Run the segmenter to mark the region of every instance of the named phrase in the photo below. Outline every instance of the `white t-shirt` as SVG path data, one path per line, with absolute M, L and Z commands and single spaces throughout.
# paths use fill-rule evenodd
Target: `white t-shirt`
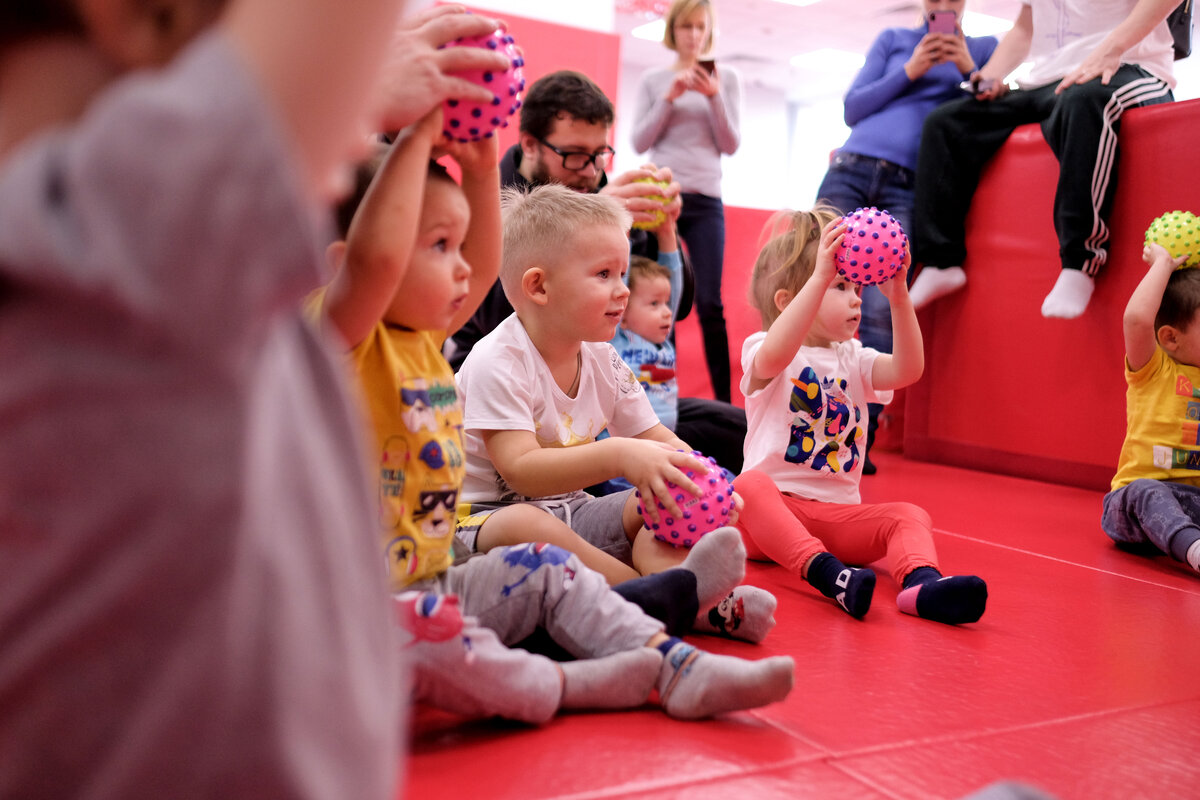
M 1127 18 L 1136 4 L 1136 0 L 1022 0 L 1023 4 L 1031 7 L 1033 18 L 1033 36 L 1029 56 L 1033 64 L 1030 74 L 1019 81 L 1021 88 L 1033 88 L 1060 80 L 1083 61 L 1108 34 Z M 1141 41 L 1122 55 L 1122 63 L 1137 64 L 1172 87 L 1175 83 L 1173 64 L 1174 60 L 1172 38 L 1164 21 Z
M 801 347 L 788 366 L 765 387 L 749 392 L 752 359 L 765 340 L 766 332 L 760 331 L 747 338 L 743 346 L 741 388 L 746 397 L 748 432 L 744 449 L 744 470 L 758 469 L 772 477 L 780 490 L 825 502 L 860 503 L 859 484 L 866 441 L 867 403 L 891 403 L 893 391 L 875 391 L 870 377 L 878 352 L 854 339 L 827 347 Z
M 497 473 L 488 455 L 480 432 L 490 430 L 521 430 L 533 432 L 542 447 L 568 447 L 593 442 L 606 428 L 612 436 L 635 436 L 660 423 L 636 377 L 609 343 L 582 343 L 579 385 L 575 397 L 568 396 L 555 383 L 549 369 L 515 313 L 476 344 L 457 375 L 463 403 L 464 439 L 466 458 L 466 478 L 461 495 L 463 502 L 522 501 L 532 500 L 514 491 Z M 557 500 L 580 493 L 571 493 L 541 500 Z
M 301 299 L 321 282 L 322 215 L 307 199 L 271 102 L 225 39 L 209 34 L 161 73 L 129 76 L 95 98 L 80 122 L 35 137 L 0 164 L 0 669 L 0 798 L 67 797 L 82 799 L 256 797 L 328 800 L 393 798 L 400 754 L 400 679 L 357 406 L 346 396 L 347 371 L 339 356 L 300 316 Z

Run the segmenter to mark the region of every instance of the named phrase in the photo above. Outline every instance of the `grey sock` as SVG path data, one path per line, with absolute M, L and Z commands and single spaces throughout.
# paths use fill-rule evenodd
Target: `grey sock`
M 753 661 L 703 652 L 680 640 L 675 640 L 664 658 L 658 684 L 660 703 L 668 715 L 681 719 L 696 719 L 731 711 L 753 708 L 782 700 L 792 688 L 794 677 L 794 663 L 792 657 L 774 657 Z
M 563 687 L 560 707 L 574 709 L 612 709 L 636 707 L 645 703 L 661 670 L 663 656 L 657 649 L 644 647 L 633 650 L 623 651 L 604 657 L 560 663 L 563 676 Z
M 735 527 L 723 527 L 712 531 L 698 540 L 680 566 L 696 575 L 698 606 L 704 612 L 730 593 L 744 577 L 746 554 L 740 533 Z
M 1189 548 L 1186 555 L 1186 561 L 1195 571 L 1200 572 L 1200 539 L 1197 539 Z

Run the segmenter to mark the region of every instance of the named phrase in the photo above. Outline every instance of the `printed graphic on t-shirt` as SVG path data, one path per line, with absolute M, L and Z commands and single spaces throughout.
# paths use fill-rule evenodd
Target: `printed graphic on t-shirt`
M 1186 375 L 1177 375 L 1175 393 L 1179 397 L 1188 398 L 1184 408 L 1184 419 L 1181 423 L 1181 447 L 1176 448 L 1159 445 L 1153 446 L 1153 462 L 1155 466 L 1164 469 L 1183 469 L 1200 471 L 1200 451 L 1193 449 L 1200 444 L 1200 393 Z
M 852 471 L 859 461 L 859 441 L 863 432 L 860 425 L 861 412 L 846 395 L 847 383 L 846 379 L 820 378 L 811 367 L 805 367 L 798 378 L 792 378 L 793 389 L 790 397 L 789 408 L 793 415 L 790 425 L 789 443 L 784 455 L 785 461 L 807 466 L 816 471 L 824 471 L 835 474 Z
M 403 430 L 386 440 L 381 452 L 380 473 L 380 517 L 386 529 L 393 534 L 385 549 L 389 573 L 396 579 L 410 578 L 419 572 L 421 559 L 438 558 L 448 552 L 455 528 L 457 499 L 463 476 L 465 460 L 461 442 L 461 406 L 453 380 L 433 380 L 417 377 L 400 381 L 398 414 Z

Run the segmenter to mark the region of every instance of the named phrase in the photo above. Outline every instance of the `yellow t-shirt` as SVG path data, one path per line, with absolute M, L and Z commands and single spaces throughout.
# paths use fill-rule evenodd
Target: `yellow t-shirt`
M 440 352 L 445 333 L 404 330 L 381 323 L 350 353 L 361 383 L 373 428 L 371 445 L 378 476 L 378 499 L 384 549 L 392 589 L 397 592 L 417 580 L 438 575 L 451 565 L 457 500 L 465 473 L 462 443 L 462 410 L 452 369 Z
M 1127 430 L 1112 488 L 1117 489 L 1139 478 L 1168 480 L 1200 486 L 1200 368 L 1181 364 L 1173 360 L 1160 348 L 1156 348 L 1154 356 L 1140 370 L 1133 372 L 1126 365 L 1127 395 Z

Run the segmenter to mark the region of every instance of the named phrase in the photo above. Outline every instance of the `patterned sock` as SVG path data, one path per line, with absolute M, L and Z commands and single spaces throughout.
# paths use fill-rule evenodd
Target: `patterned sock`
M 931 567 L 919 567 L 904 578 L 904 588 L 897 597 L 897 605 L 902 612 L 935 621 L 951 624 L 974 622 L 981 618 L 986 606 L 987 594 L 986 582 L 975 576 L 952 576 L 942 577 L 939 571 Z
M 721 635 L 756 643 L 761 642 L 776 624 L 773 614 L 778 602 L 770 592 L 756 587 L 743 585 L 736 587 L 717 604 L 696 618 L 692 629 L 698 632 Z
M 730 711 L 754 708 L 781 700 L 790 692 L 794 679 L 794 660 L 789 657 L 773 657 L 757 661 L 751 661 L 704 652 L 676 638 L 669 638 L 657 647 L 664 655 L 657 686 L 662 707 L 668 715 L 681 719 L 698 719 Z
M 564 662 L 559 665 L 564 676 L 560 707 L 574 709 L 617 709 L 638 707 L 646 702 L 661 670 L 663 655 L 656 648 L 642 647 L 634 650 L 622 651 L 605 657 Z
M 1197 539 L 1189 548 L 1187 552 L 1186 559 L 1187 562 L 1195 571 L 1200 572 L 1200 539 Z
M 679 567 L 691 571 L 696 577 L 696 591 L 699 609 L 708 609 L 725 597 L 743 579 L 745 572 L 746 553 L 740 532 L 735 527 L 723 527 L 712 531 L 699 539 Z
M 805 579 L 825 596 L 835 599 L 842 608 L 854 618 L 861 619 L 869 609 L 876 581 L 875 572 L 866 568 L 859 569 L 847 567 L 829 552 L 816 555 L 809 564 Z

